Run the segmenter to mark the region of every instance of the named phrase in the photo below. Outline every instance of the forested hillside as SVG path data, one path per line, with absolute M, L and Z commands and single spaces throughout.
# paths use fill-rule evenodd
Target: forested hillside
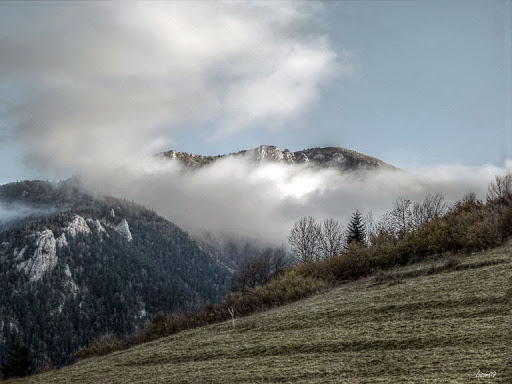
M 46 365 L 62 365 L 70 362 L 75 351 L 99 335 L 109 332 L 122 337 L 142 326 L 146 320 L 159 311 L 173 313 L 196 308 L 207 302 L 216 302 L 224 296 L 230 283 L 230 273 L 211 256 L 200 248 L 188 235 L 175 225 L 143 207 L 122 199 L 94 196 L 82 191 L 74 180 L 57 183 L 34 181 L 13 183 L 0 186 L 0 199 L 4 212 L 11 212 L 0 233 L 0 352 L 2 356 L 19 336 L 31 347 L 38 367 Z

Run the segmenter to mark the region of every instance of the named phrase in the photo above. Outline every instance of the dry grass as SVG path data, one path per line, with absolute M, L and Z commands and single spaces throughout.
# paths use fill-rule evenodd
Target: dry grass
M 511 338 L 512 246 L 507 246 L 461 258 L 456 261 L 436 260 L 394 270 L 400 284 L 375 284 L 374 277 L 353 282 L 314 297 L 248 317 L 237 319 L 235 329 L 227 322 L 191 330 L 102 357 L 95 357 L 66 368 L 23 379 L 19 383 L 302 383 L 450 383 L 499 382 L 510 376 Z M 494 379 L 475 378 L 478 371 L 485 373 L 497 371 Z

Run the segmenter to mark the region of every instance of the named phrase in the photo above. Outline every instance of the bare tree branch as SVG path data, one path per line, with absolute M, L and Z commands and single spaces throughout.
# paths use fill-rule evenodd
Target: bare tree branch
M 501 201 L 506 204 L 512 204 L 512 173 L 508 172 L 508 173 L 502 176 L 497 175 L 495 178 L 495 182 L 491 183 L 488 188 L 487 201 Z
M 321 227 L 312 216 L 304 217 L 295 223 L 288 237 L 288 240 L 293 249 L 293 253 L 296 259 L 302 262 L 308 262 L 317 259 L 320 254 L 320 243 Z
M 321 237 L 320 235 L 321 245 L 320 243 L 321 252 L 324 258 L 330 258 L 334 257 L 338 255 L 342 252 L 345 247 L 345 234 L 343 229 L 339 222 L 331 218 L 324 220 L 321 229 Z

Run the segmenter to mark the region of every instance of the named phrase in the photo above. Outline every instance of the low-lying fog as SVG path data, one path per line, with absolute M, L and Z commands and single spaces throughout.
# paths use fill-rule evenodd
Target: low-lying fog
M 421 199 L 428 193 L 442 192 L 448 203 L 453 203 L 469 192 L 475 192 L 479 198 L 485 198 L 488 184 L 493 180 L 495 175 L 504 173 L 510 162 L 503 168 L 491 166 L 470 167 L 460 166 L 443 166 L 396 171 L 364 172 L 341 173 L 333 169 L 321 169 L 300 165 L 291 165 L 275 163 L 255 163 L 239 158 L 227 158 L 194 171 L 181 168 L 176 162 L 164 159 L 149 159 L 114 168 L 92 169 L 81 174 L 85 184 L 94 187 L 97 191 L 131 199 L 146 206 L 193 233 L 199 233 L 206 230 L 263 239 L 276 243 L 286 242 L 286 237 L 293 223 L 302 216 L 313 216 L 319 219 L 333 217 L 345 225 L 356 208 L 366 213 L 371 211 L 375 218 L 391 209 L 393 202 L 400 196 L 414 201 Z

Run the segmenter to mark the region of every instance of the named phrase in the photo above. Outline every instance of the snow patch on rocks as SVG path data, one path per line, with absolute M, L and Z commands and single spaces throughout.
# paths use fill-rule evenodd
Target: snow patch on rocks
M 57 264 L 58 259 L 56 253 L 56 241 L 53 232 L 48 229 L 38 233 L 39 236 L 36 241 L 36 249 L 33 256 L 28 260 L 22 263 L 17 266 L 18 271 L 22 271 L 29 275 L 32 282 L 40 280 L 46 273 L 54 269 Z
M 129 242 L 133 239 L 130 231 L 128 223 L 126 220 L 127 219 L 123 219 L 114 229 L 120 234 Z
M 78 215 L 75 215 L 75 216 L 65 229 L 66 233 L 70 236 L 74 238 L 78 234 L 88 234 L 92 233 L 84 218 Z

